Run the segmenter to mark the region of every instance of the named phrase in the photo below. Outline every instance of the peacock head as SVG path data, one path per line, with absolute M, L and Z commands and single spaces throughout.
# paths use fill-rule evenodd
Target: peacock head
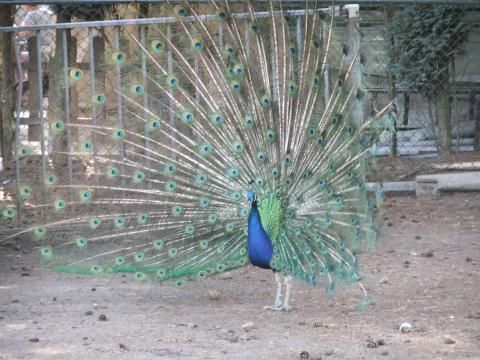
M 248 192 L 247 193 L 247 200 L 251 206 L 256 206 L 257 204 L 257 197 L 255 192 L 251 191 L 250 191 Z

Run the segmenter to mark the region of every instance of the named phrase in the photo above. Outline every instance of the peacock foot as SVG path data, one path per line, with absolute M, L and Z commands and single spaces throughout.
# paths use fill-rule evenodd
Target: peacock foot
M 291 306 L 287 305 L 283 305 L 279 304 L 281 305 L 267 306 L 266 306 L 262 309 L 266 310 L 279 311 L 289 311 L 293 308 Z

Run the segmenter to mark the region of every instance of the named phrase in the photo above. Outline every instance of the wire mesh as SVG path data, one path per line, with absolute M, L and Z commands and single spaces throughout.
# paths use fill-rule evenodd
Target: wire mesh
M 419 174 L 450 170 L 480 169 L 480 132 L 480 5 L 469 4 L 461 6 L 393 2 L 389 1 L 362 1 L 357 15 L 354 7 L 343 6 L 336 9 L 344 15 L 336 20 L 344 27 L 345 45 L 360 53 L 361 65 L 356 74 L 364 86 L 364 93 L 357 112 L 362 117 L 372 115 L 390 101 L 395 102 L 391 114 L 396 125 L 396 132 L 386 134 L 375 150 L 378 160 L 378 168 L 370 180 L 409 180 Z M 164 4 L 143 2 L 112 4 L 78 3 L 62 4 L 45 2 L 39 5 L 0 5 L 5 15 L 8 8 L 13 17 L 3 16 L 1 26 L 17 26 L 1 36 L 15 43 L 16 54 L 9 54 L 6 50 L 7 42 L 2 49 L 2 79 L 6 78 L 8 70 L 14 63 L 14 55 L 19 57 L 24 73 L 14 75 L 13 82 L 2 86 L 2 93 L 12 91 L 17 95 L 21 110 L 15 113 L 16 102 L 4 103 L 2 111 L 2 129 L 3 182 L 19 182 L 12 160 L 19 148 L 8 134 L 15 114 L 19 116 L 19 123 L 15 130 L 20 146 L 27 145 L 39 154 L 38 162 L 33 165 L 46 166 L 50 152 L 70 149 L 83 141 L 89 135 L 72 129 L 62 143 L 54 142 L 42 120 L 49 124 L 56 118 L 91 121 L 91 93 L 106 89 L 108 83 L 115 84 L 115 79 L 95 80 L 102 77 L 101 65 L 108 49 L 118 47 L 133 32 L 138 39 L 145 37 L 145 27 L 133 24 L 112 26 L 85 26 L 84 22 L 130 19 L 170 16 L 170 7 Z M 84 72 L 86 80 L 64 91 L 66 72 L 73 68 Z M 26 26 L 59 24 L 72 24 L 66 29 L 51 27 L 39 30 L 20 30 Z M 80 165 L 70 158 L 65 158 L 64 163 L 70 174 Z M 286 5 L 292 8 L 301 8 L 303 3 L 298 2 Z M 107 114 L 93 114 L 98 121 Z M 199 4 L 199 12 L 204 12 L 203 5 Z M 221 29 L 216 32 L 221 42 Z M 441 25 L 432 19 L 442 19 Z M 0 196 L 7 197 L 5 190 Z

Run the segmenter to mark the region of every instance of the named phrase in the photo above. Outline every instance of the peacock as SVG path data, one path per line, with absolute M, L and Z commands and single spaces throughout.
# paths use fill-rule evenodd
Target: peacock
M 359 284 L 364 306 L 369 296 L 359 279 L 356 253 L 376 243 L 376 212 L 382 201 L 381 189 L 371 193 L 366 187 L 366 176 L 375 145 L 384 131 L 392 130 L 388 115 L 389 106 L 367 118 L 358 120 L 359 105 L 366 93 L 354 73 L 362 66 L 361 56 L 347 48 L 333 6 L 321 9 L 318 3 L 306 1 L 303 11 L 289 9 L 282 1 L 244 2 L 212 0 L 201 5 L 186 2 L 165 5 L 171 13 L 167 23 L 153 23 L 137 32 L 108 34 L 114 41 L 107 42 L 102 59 L 94 64 L 94 73 L 72 66 L 66 72 L 49 74 L 67 90 L 77 92 L 83 117 L 62 106 L 49 111 L 47 125 L 44 129 L 46 160 L 34 167 L 31 160 L 39 156 L 32 147 L 20 144 L 15 154 L 22 175 L 13 195 L 0 206 L 3 223 L 19 230 L 7 238 L 20 237 L 34 243 L 45 266 L 56 271 L 97 276 L 127 272 L 137 281 L 169 282 L 182 288 L 191 280 L 202 279 L 250 264 L 273 272 L 278 289 L 271 310 L 289 310 L 292 278 L 323 287 L 332 295 L 336 280 Z M 27 221 L 15 223 L 19 214 Z

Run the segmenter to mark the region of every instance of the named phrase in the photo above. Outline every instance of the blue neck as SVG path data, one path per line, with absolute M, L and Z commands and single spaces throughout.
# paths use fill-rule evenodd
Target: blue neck
M 248 255 L 251 263 L 256 266 L 266 269 L 270 269 L 270 263 L 273 253 L 273 246 L 269 236 L 264 229 L 261 222 L 260 213 L 257 207 L 256 201 L 253 201 L 248 221 Z

